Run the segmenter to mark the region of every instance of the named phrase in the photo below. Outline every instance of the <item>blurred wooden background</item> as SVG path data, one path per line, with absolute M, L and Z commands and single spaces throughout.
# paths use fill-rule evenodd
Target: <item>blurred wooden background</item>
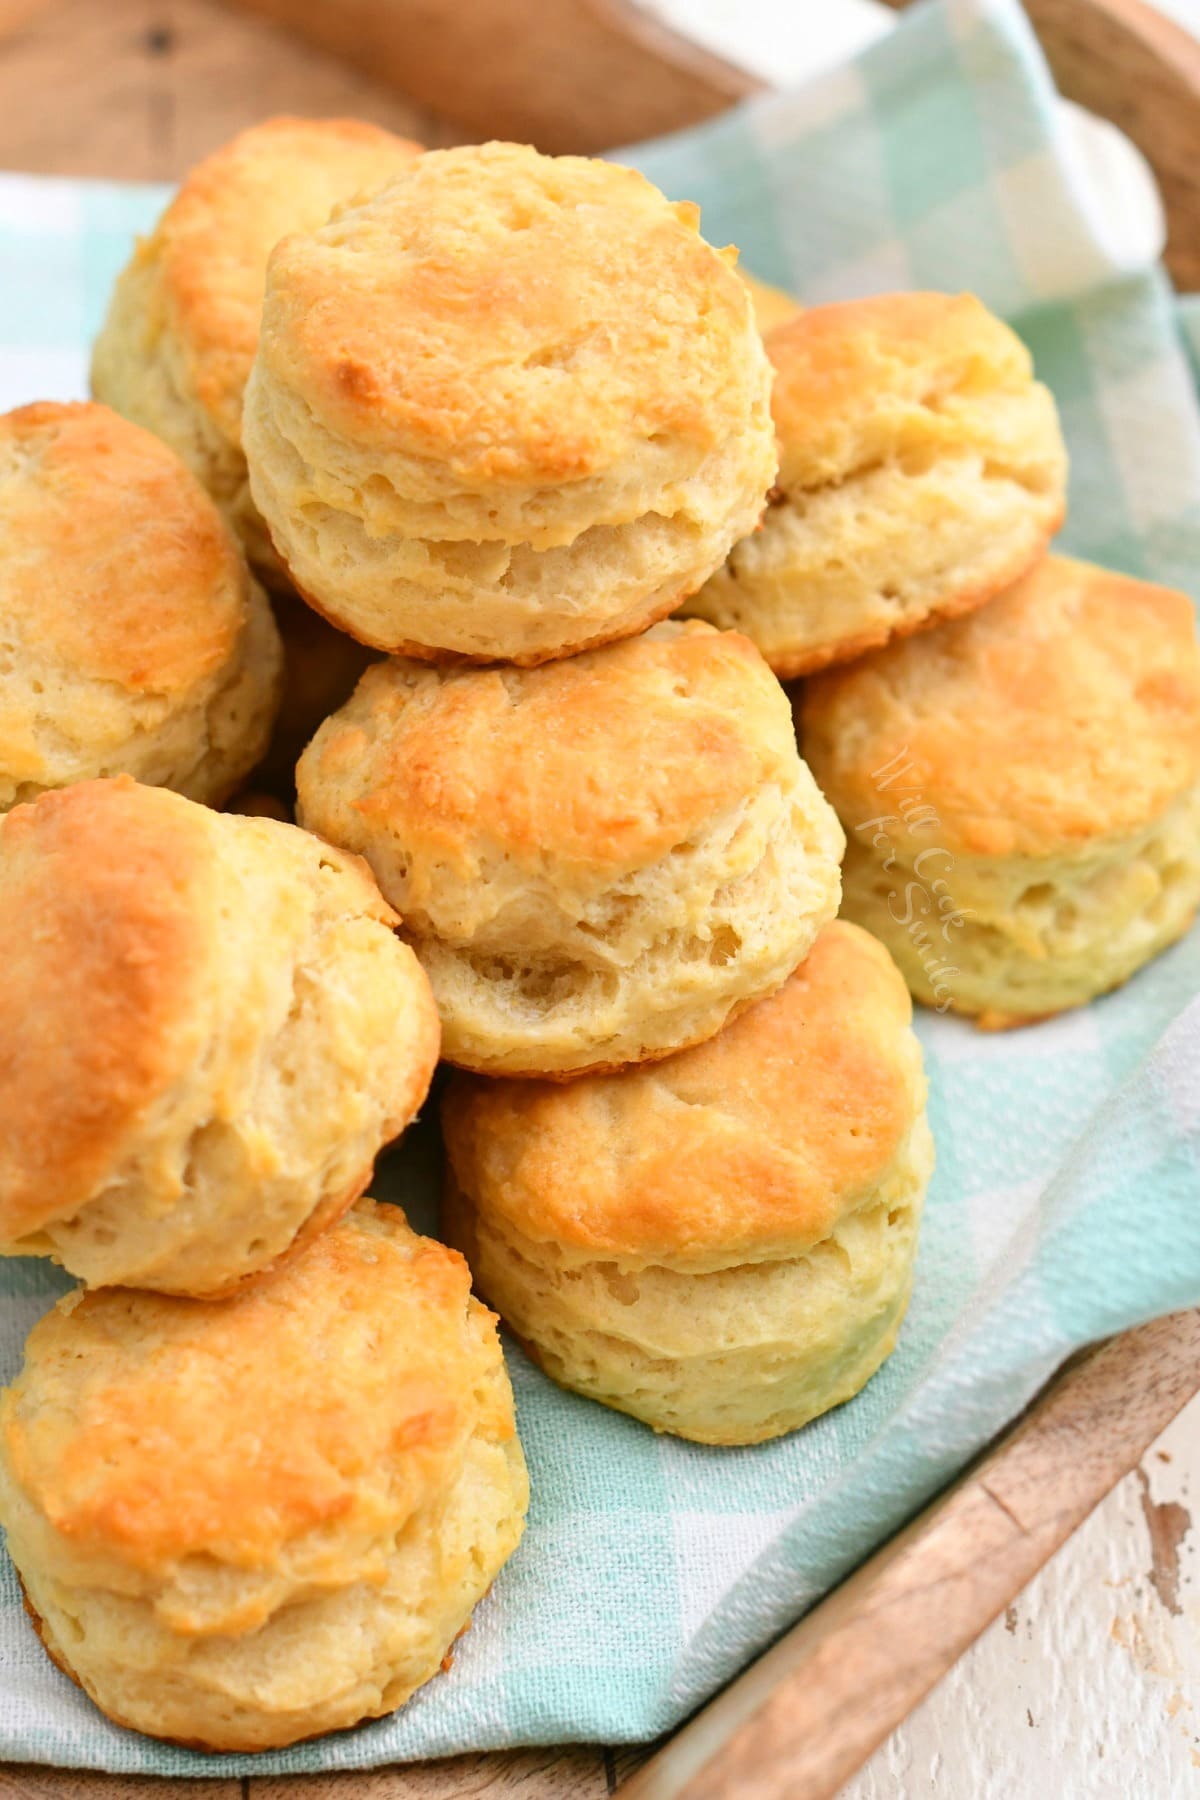
M 0 167 L 66 174 L 96 174 L 125 179 L 173 179 L 239 129 L 272 113 L 292 111 L 316 116 L 346 114 L 363 117 L 430 144 L 459 136 L 390 87 L 311 46 L 293 32 L 209 0 L 0 0 Z
M 169 180 L 241 127 L 270 113 L 357 114 L 433 145 L 490 135 L 527 139 L 548 150 L 595 150 L 663 132 L 713 114 L 760 85 L 754 76 L 668 30 L 631 0 L 227 0 L 0 0 L 0 167 Z M 1170 225 L 1168 261 L 1179 286 L 1200 290 L 1200 42 L 1142 0 L 1024 0 L 1065 94 L 1120 125 L 1143 150 L 1159 177 Z M 777 0 L 780 7 L 830 6 L 837 0 Z

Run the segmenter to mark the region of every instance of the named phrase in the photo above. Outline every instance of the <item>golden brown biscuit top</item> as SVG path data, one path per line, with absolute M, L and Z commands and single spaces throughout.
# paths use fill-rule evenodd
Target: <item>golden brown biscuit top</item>
M 603 473 L 636 449 L 684 446 L 696 461 L 741 427 L 761 386 L 761 363 L 747 292 L 732 270 L 733 253 L 717 252 L 700 237 L 696 207 L 670 203 L 637 171 L 586 158 L 544 156 L 525 146 L 497 143 L 427 153 L 372 201 L 341 213 L 319 231 L 284 241 L 271 256 L 262 333 L 263 363 L 327 428 L 359 445 L 375 445 L 434 462 L 466 484 L 567 483 Z
M 771 401 L 780 450 L 779 485 L 786 490 L 818 486 L 890 455 L 926 453 L 970 436 L 975 403 L 984 394 L 1026 395 L 1032 384 L 1032 362 L 1020 339 L 973 296 L 920 292 L 888 295 L 809 308 L 767 334 L 766 347 L 776 372 Z
M 200 997 L 216 944 L 216 900 L 206 811 L 168 792 L 120 778 L 72 786 L 11 810 L 0 822 L 0 1233 L 8 1243 L 52 1217 L 68 1213 L 94 1189 L 147 1106 L 187 1072 L 199 1048 Z
M 8 1243 L 74 1212 L 141 1142 L 148 1112 L 171 1095 L 210 1047 L 214 1030 L 245 1034 L 221 1009 L 230 899 L 245 895 L 241 859 L 248 855 L 267 883 L 254 922 L 262 933 L 271 931 L 271 906 L 293 914 L 300 886 L 323 859 L 340 868 L 339 900 L 391 926 L 397 921 L 363 864 L 280 823 L 220 815 L 175 794 L 122 777 L 75 784 L 15 808 L 0 820 L 0 1242 Z M 414 963 L 412 975 L 424 997 L 425 981 Z
M 274 244 L 290 232 L 312 230 L 326 221 L 336 204 L 376 192 L 419 155 L 422 147 L 365 122 L 346 119 L 313 120 L 275 117 L 240 133 L 191 171 L 149 238 L 139 244 L 136 263 L 156 267 L 165 312 L 195 396 L 230 442 L 240 443 L 242 395 L 256 351 L 267 261 Z
M 707 1042 L 652 1065 L 562 1085 L 455 1076 L 445 1099 L 444 1120 L 449 1157 L 463 1191 L 534 1240 L 554 1240 L 573 1251 L 645 1265 L 659 1260 L 696 1270 L 803 1251 L 824 1239 L 875 1186 L 893 1162 L 924 1099 L 924 1084 L 906 987 L 883 945 L 848 922 L 834 921 L 819 936 L 808 958 L 775 995 L 760 1002 Z
M 482 1418 L 480 1378 L 487 1352 L 500 1353 L 468 1313 L 470 1276 L 459 1254 L 410 1232 L 399 1209 L 365 1200 L 297 1257 L 253 1287 L 216 1303 L 111 1289 L 71 1295 L 45 1317 L 30 1334 L 23 1373 L 3 1398 L 2 1424 L 6 1456 L 17 1481 L 57 1531 L 80 1551 L 97 1551 L 143 1571 L 163 1570 L 182 1557 L 211 1556 L 238 1566 L 261 1569 L 306 1533 L 386 1529 L 435 1497 L 457 1470 L 466 1436 L 479 1422 L 511 1437 L 511 1420 Z
M 98 404 L 32 404 L 0 417 L 0 624 L 15 632 L 31 681 L 58 664 L 69 680 L 113 682 L 132 693 L 176 694 L 204 681 L 229 661 L 245 624 L 249 579 L 237 549 L 215 506 L 177 456 L 154 436 Z
M 1200 658 L 1193 605 L 1184 594 L 1055 555 L 1005 594 L 965 620 L 945 624 L 810 681 L 803 701 L 804 747 L 818 780 L 848 828 L 894 810 L 898 798 L 917 796 L 937 814 L 920 841 L 979 856 L 1055 855 L 1092 838 L 1125 834 L 1152 821 L 1200 777 Z
M 342 794 L 370 826 L 421 854 L 410 874 L 409 905 L 422 905 L 421 866 L 448 863 L 463 871 L 496 849 L 518 862 L 545 861 L 603 871 L 633 870 L 657 860 L 766 782 L 792 780 L 797 760 L 786 698 L 756 648 L 743 636 L 694 621 L 665 623 L 636 638 L 535 669 L 435 669 L 396 657 L 367 670 L 350 702 L 326 722 L 301 763 L 298 777 L 302 808 L 323 789 Z

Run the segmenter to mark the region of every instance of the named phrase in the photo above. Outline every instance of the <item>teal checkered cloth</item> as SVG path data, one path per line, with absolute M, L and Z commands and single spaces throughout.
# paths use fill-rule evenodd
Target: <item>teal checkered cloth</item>
M 393 1718 L 285 1753 L 221 1759 L 177 1751 L 112 1727 L 48 1664 L 23 1616 L 12 1570 L 0 1570 L 0 1757 L 178 1776 L 346 1768 L 472 1749 L 536 1743 L 646 1740 L 675 1726 L 956 1473 L 1077 1346 L 1158 1313 L 1200 1302 L 1200 1000 L 1200 936 L 1193 934 L 1111 998 L 1049 1024 L 997 1037 L 927 1014 L 920 1018 L 938 1153 L 912 1306 L 894 1356 L 858 1399 L 787 1439 L 761 1448 L 716 1451 L 656 1437 L 637 1423 L 558 1390 L 508 1347 L 534 1492 L 527 1535 L 444 1674 Z M 672 195 L 700 200 L 709 237 L 741 244 L 749 268 L 813 301 L 895 287 L 973 288 L 1025 336 L 1061 408 L 1073 460 L 1068 547 L 1128 571 L 1186 587 L 1200 578 L 1200 423 L 1171 295 L 1158 269 L 1117 269 L 1081 198 L 1046 72 L 1023 16 L 1011 3 L 959 0 L 913 13 L 890 38 L 806 91 L 768 98 L 631 157 Z M 0 183 L 0 403 L 84 393 L 86 349 L 133 234 L 156 216 L 162 191 L 8 177 Z M 4 1264 L 0 1355 L 6 1379 L 17 1368 L 26 1329 L 65 1284 L 45 1263 Z M 427 1215 L 432 1189 L 431 1143 L 418 1132 L 381 1173 L 380 1191 Z

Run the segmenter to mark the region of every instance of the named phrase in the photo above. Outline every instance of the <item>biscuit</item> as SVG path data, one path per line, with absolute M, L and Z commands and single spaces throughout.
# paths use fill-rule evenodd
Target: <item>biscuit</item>
M 725 565 L 688 604 L 687 611 L 751 636 L 780 677 L 791 677 L 853 658 L 890 640 L 978 606 L 1030 569 L 1063 519 L 1066 458 L 1053 397 L 1033 376 L 1030 356 L 1021 341 L 973 297 L 917 292 L 812 308 L 768 335 L 767 347 L 776 371 L 773 405 L 781 468 L 761 531 L 738 544 Z
M 278 117 L 244 131 L 193 169 L 119 278 L 93 355 L 92 386 L 95 396 L 171 444 L 218 503 L 255 566 L 273 586 L 283 574 L 250 496 L 241 439 L 242 396 L 257 344 L 267 258 L 274 245 L 290 232 L 311 230 L 325 222 L 336 204 L 379 190 L 418 155 L 421 147 L 361 121 Z
M 341 212 L 320 230 L 286 240 L 271 256 L 258 354 L 246 394 L 244 436 L 254 497 L 296 586 L 323 614 L 364 642 L 417 657 L 536 663 L 639 631 L 696 589 L 759 518 L 776 466 L 769 406 L 770 368 L 731 257 L 702 240 L 695 207 L 670 204 L 637 172 L 593 159 L 543 156 L 524 146 L 493 144 L 428 153 L 371 201 Z
M 436 1673 L 522 1533 L 528 1484 L 494 1318 L 470 1296 L 468 1271 L 458 1254 L 409 1231 L 399 1209 L 363 1201 L 306 1253 L 253 1289 L 218 1303 L 116 1289 L 67 1295 L 31 1332 L 22 1373 L 0 1399 L 0 1520 L 46 1650 L 115 1723 L 198 1749 L 246 1752 L 281 1746 L 392 1711 Z
M 72 782 L 123 772 L 216 805 L 236 789 L 265 748 L 279 696 L 281 651 L 271 612 L 213 504 L 174 454 L 152 436 L 99 405 L 42 403 L 0 415 L 0 810 Z
M 930 1006 L 974 1015 L 981 1026 L 1015 1025 L 1075 1006 L 1120 984 L 1186 929 L 1200 901 L 1200 661 L 1192 605 L 1185 595 L 1056 555 L 985 609 L 808 683 L 801 725 L 805 754 L 848 831 L 843 910 L 887 943 L 916 996 Z
M 427 981 L 364 865 L 277 820 L 217 813 L 123 778 L 75 786 L 11 811 L 0 826 L 0 1252 L 49 1255 L 91 1286 L 118 1284 L 185 1294 L 218 1293 L 262 1272 L 337 1217 L 368 1184 L 376 1153 L 408 1123 L 424 1098 L 437 1057 L 438 1027 Z
M 661 1056 L 715 1033 L 732 1013 L 781 984 L 837 909 L 842 832 L 797 754 L 786 697 L 749 641 L 700 624 L 671 621 L 635 639 L 536 669 L 439 669 L 397 658 L 368 669 L 349 704 L 324 724 L 297 767 L 298 817 L 309 829 L 366 857 L 431 979 L 449 1060 L 489 1074 L 564 1075 Z
M 792 1430 L 857 1393 L 891 1351 L 908 1301 L 920 1213 L 934 1153 L 924 1110 L 925 1083 L 905 985 L 882 946 L 850 923 L 828 924 L 791 980 L 706 1043 L 653 1066 L 562 1086 L 455 1077 L 445 1094 L 443 1119 L 449 1163 L 444 1231 L 468 1256 L 477 1284 L 554 1380 L 668 1432 L 710 1444 L 752 1444 Z

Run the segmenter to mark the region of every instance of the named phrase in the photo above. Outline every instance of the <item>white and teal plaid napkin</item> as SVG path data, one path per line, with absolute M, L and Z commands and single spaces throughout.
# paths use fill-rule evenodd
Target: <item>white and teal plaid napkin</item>
M 23 1617 L 11 1569 L 0 1570 L 0 1757 L 178 1776 L 348 1768 L 440 1753 L 543 1742 L 646 1740 L 678 1723 L 953 1475 L 1078 1345 L 1155 1314 L 1200 1302 L 1200 1000 L 1200 936 L 1194 934 L 1114 996 L 1053 1023 L 995 1038 L 929 1015 L 921 1017 L 938 1151 L 913 1304 L 895 1356 L 857 1400 L 778 1444 L 733 1452 L 686 1446 L 558 1390 L 509 1348 L 534 1493 L 527 1536 L 457 1651 L 455 1663 L 394 1718 L 283 1754 L 222 1759 L 175 1751 L 110 1726 L 47 1662 Z M 1121 270 L 1083 200 L 1045 69 L 1023 16 L 1009 0 L 957 0 L 919 9 L 888 39 L 806 91 L 766 99 L 691 134 L 639 149 L 632 157 L 672 195 L 700 200 L 709 237 L 741 244 L 750 268 L 813 301 L 900 286 L 974 289 L 1025 336 L 1061 407 L 1073 461 L 1067 547 L 1126 570 L 1195 589 L 1200 580 L 1200 421 L 1169 291 L 1158 269 Z M 7 177 L 0 181 L 0 403 L 84 393 L 86 350 L 133 231 L 150 223 L 163 197 L 157 190 Z M 0 1365 L 9 1378 L 28 1327 L 64 1283 L 40 1262 L 0 1267 Z M 418 1134 L 376 1185 L 427 1223 L 433 1184 L 432 1146 Z

